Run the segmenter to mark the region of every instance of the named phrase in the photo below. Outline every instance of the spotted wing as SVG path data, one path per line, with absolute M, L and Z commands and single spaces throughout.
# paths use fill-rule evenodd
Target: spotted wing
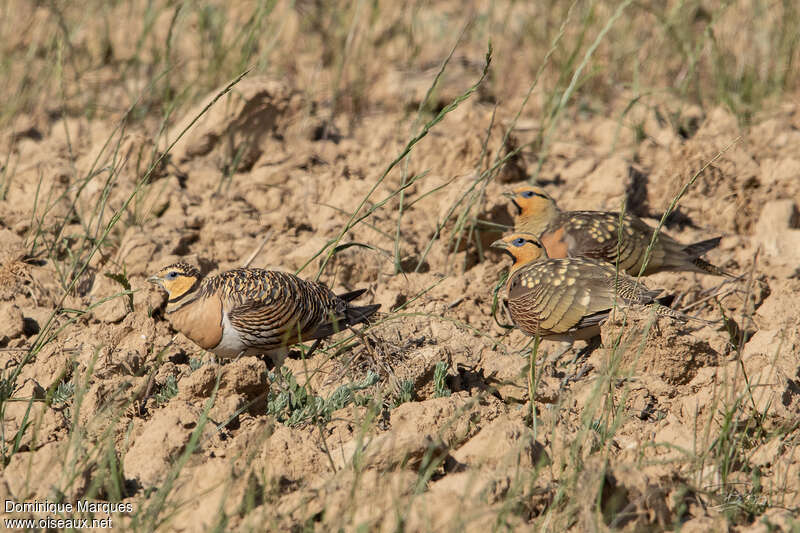
M 569 257 L 586 257 L 616 264 L 618 260 L 620 269 L 632 275 L 638 274 L 650 243 L 654 229 L 635 216 L 625 215 L 622 220 L 621 232 L 618 213 L 590 211 L 576 211 L 563 214 L 559 223 L 563 228 L 563 238 Z M 671 251 L 669 245 L 674 243 L 677 252 L 681 249 L 675 240 L 660 232 L 656 244 L 649 255 L 647 273 L 653 272 L 663 263 Z
M 515 323 L 527 333 L 545 335 L 567 333 L 597 324 L 603 320 L 616 302 L 621 305 L 633 303 L 650 303 L 659 291 L 650 291 L 643 285 L 621 272 L 618 277 L 613 267 L 593 260 L 577 258 L 550 259 L 533 263 L 517 271 L 509 283 L 509 308 Z

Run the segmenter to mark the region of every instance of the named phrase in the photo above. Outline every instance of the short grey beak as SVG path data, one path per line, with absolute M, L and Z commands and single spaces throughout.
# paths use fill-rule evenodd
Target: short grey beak
M 158 276 L 154 275 L 149 277 L 148 276 L 147 280 L 149 283 L 158 284 L 162 281 L 161 280 Z
M 507 249 L 509 244 L 502 239 L 499 239 L 491 243 L 490 247 L 501 249 Z

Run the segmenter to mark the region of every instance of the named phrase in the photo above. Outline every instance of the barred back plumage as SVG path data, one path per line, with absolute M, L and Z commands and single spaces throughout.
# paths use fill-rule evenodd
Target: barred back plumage
M 338 296 L 322 283 L 304 280 L 293 274 L 253 268 L 238 268 L 203 279 L 195 268 L 184 263 L 178 263 L 164 268 L 149 280 L 161 285 L 171 295 L 167 307 L 167 314 L 174 326 L 197 344 L 222 357 L 234 357 L 241 354 L 262 353 L 281 359 L 291 344 L 324 338 L 353 325 L 366 321 L 378 309 L 380 305 L 352 306 L 349 302 L 364 293 L 363 289 Z

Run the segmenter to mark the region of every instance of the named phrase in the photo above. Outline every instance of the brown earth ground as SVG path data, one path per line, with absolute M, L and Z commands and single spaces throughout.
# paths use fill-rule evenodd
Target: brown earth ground
M 267 67 L 259 65 L 192 123 L 239 71 L 201 75 L 211 62 L 190 12 L 172 29 L 174 10 L 165 8 L 152 19 L 152 44 L 174 31 L 172 85 L 196 78 L 195 93 L 172 115 L 162 104 L 164 79 L 124 61 L 134 56 L 154 61 L 149 38 L 136 49 L 147 11 L 138 3 L 107 8 L 104 15 L 77 27 L 64 49 L 62 85 L 36 85 L 51 56 L 31 56 L 26 67 L 10 67 L 9 76 L 29 68 L 37 94 L 4 118 L 0 148 L 3 171 L 0 207 L 0 356 L 3 381 L 3 500 L 130 501 L 134 512 L 112 515 L 122 529 L 175 531 L 291 529 L 472 530 L 476 529 L 754 531 L 795 528 L 800 496 L 800 454 L 797 450 L 800 401 L 800 108 L 796 86 L 744 117 L 729 105 L 663 90 L 639 92 L 620 82 L 588 79 L 556 122 L 548 115 L 566 53 L 556 53 L 517 121 L 514 120 L 548 48 L 522 49 L 512 22 L 529 8 L 512 4 L 487 15 L 510 26 L 493 34 L 493 62 L 486 80 L 414 146 L 408 158 L 378 180 L 424 123 L 481 78 L 488 35 L 471 28 L 427 101 L 428 89 L 466 19 L 482 15 L 444 2 L 407 11 L 386 7 L 367 32 L 341 33 L 339 26 L 307 27 L 319 5 L 280 6 L 268 16 L 283 20 Z M 676 296 L 673 306 L 717 324 L 677 323 L 638 310 L 604 324 L 601 347 L 587 353 L 582 342 L 555 361 L 560 344 L 543 342 L 530 385 L 530 340 L 492 313 L 494 290 L 509 261 L 487 249 L 514 214 L 500 193 L 527 180 L 540 182 L 566 209 L 629 209 L 654 225 L 683 185 L 696 176 L 664 230 L 685 243 L 722 235 L 722 243 L 706 257 L 740 279 L 681 273 L 655 274 L 644 283 Z M 382 304 L 378 318 L 358 336 L 341 332 L 307 360 L 297 349 L 281 371 L 252 356 L 221 364 L 171 328 L 162 313 L 166 295 L 144 281 L 149 274 L 176 259 L 188 259 L 210 273 L 242 265 L 298 271 L 340 290 L 369 289 L 360 302 Z M 58 32 L 56 8 L 17 6 L 15 23 L 26 30 L 4 45 L 6 54 L 33 48 L 42 31 Z M 718 42 L 736 47 L 737 6 L 715 20 Z M 680 73 L 667 57 L 646 81 L 668 87 Z M 325 57 L 325 38 L 341 43 L 351 62 Z M 130 32 L 102 33 L 102 22 L 127 20 Z M 592 61 L 614 64 L 613 49 L 603 44 Z M 333 244 L 354 213 L 368 215 Z M 632 10 L 619 32 L 650 14 Z M 245 3 L 228 21 L 246 20 L 253 6 Z M 603 6 L 591 38 L 614 13 Z M 494 172 L 485 171 L 519 146 L 521 150 Z M 419 27 L 407 35 L 390 31 L 405 24 Z M 411 40 L 418 46 L 414 58 L 404 59 Z M 655 42 L 641 48 L 658 60 Z M 127 113 L 141 93 L 137 115 Z M 66 23 L 83 18 L 67 10 Z

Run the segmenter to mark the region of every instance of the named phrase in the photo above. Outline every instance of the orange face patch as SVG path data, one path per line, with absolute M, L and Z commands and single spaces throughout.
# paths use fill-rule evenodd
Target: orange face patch
M 530 188 L 526 188 L 515 191 L 514 202 L 520 209 L 520 216 L 525 218 L 538 215 L 548 211 L 551 207 L 553 203 L 551 199 L 536 195 L 529 197 L 522 196 L 522 192 L 534 190 Z
M 189 291 L 196 282 L 196 278 L 187 276 L 180 275 L 175 280 L 167 280 L 165 279 L 162 281 L 164 289 L 169 293 L 169 298 L 172 299 L 177 298 Z
M 510 275 L 521 267 L 533 261 L 547 257 L 545 250 L 534 235 L 526 233 L 515 233 L 504 237 L 501 241 L 505 244 L 501 247 L 514 258 L 514 262 L 510 270 Z M 520 246 L 513 243 L 518 240 L 524 243 Z
M 515 263 L 514 266 L 520 266 L 529 263 L 542 257 L 543 255 L 543 249 L 531 243 L 527 243 L 523 246 L 518 248 L 512 247 L 510 248 L 511 252 L 515 259 Z

